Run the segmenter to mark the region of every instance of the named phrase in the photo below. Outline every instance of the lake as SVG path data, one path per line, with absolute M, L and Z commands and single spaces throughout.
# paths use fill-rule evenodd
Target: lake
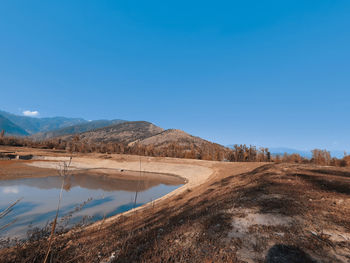
M 176 189 L 185 183 L 182 179 L 174 177 L 170 180 L 166 180 L 162 181 L 162 177 L 158 174 L 148 174 L 158 180 L 148 180 L 146 176 L 142 176 L 137 180 L 129 180 L 103 175 L 77 174 L 66 177 L 59 214 L 60 218 L 60 225 L 68 228 L 78 223 L 89 223 L 121 213 L 159 198 Z M 14 179 L 16 180 L 0 180 L 0 211 L 4 210 L 12 203 L 18 199 L 22 199 L 19 203 L 15 205 L 12 212 L 0 220 L 0 228 L 5 225 L 17 220 L 0 232 L 0 238 L 9 237 L 25 238 L 27 231 L 36 227 L 42 228 L 54 219 L 63 178 L 59 176 L 48 176 L 49 177 Z M 135 196 L 138 197 L 135 203 Z

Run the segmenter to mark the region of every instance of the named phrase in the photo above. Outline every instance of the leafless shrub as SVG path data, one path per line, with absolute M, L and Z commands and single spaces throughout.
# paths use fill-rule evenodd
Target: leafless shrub
M 53 222 L 47 250 L 46 255 L 44 261 L 44 263 L 46 263 L 48 259 L 50 253 L 53 240 L 54 237 L 57 224 L 58 215 L 59 215 L 60 206 L 62 199 L 63 191 L 65 184 L 65 180 L 68 175 L 68 170 L 72 160 L 72 157 L 70 157 L 70 159 L 68 163 L 64 162 L 63 163 L 59 170 L 59 174 L 63 177 L 62 183 L 59 196 L 58 203 L 56 211 L 56 214 Z

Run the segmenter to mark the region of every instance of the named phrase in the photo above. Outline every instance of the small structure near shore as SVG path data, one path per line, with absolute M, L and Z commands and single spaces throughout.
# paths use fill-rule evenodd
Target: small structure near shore
M 12 159 L 21 160 L 30 160 L 34 157 L 33 156 L 32 154 L 25 155 L 21 155 L 17 154 L 14 152 L 0 152 L 0 160 L 14 160 Z

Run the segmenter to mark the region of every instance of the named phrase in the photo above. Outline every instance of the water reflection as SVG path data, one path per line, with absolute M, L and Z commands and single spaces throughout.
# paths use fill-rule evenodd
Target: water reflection
M 164 182 L 157 180 L 129 180 L 112 178 L 109 176 L 100 176 L 77 174 L 67 178 L 60 211 L 60 218 L 72 214 L 68 227 L 88 216 L 91 222 L 126 211 L 134 207 L 134 202 L 135 192 L 138 191 L 138 198 L 136 207 L 156 199 L 170 192 L 183 184 L 183 181 L 177 178 Z M 56 210 L 59 192 L 63 178 L 58 176 L 50 176 L 52 177 L 34 178 L 28 178 L 12 180 L 6 180 L 0 181 L 0 211 L 4 210 L 8 205 L 23 196 L 23 200 L 15 206 L 11 214 L 0 220 L 0 225 L 4 225 L 16 219 L 16 222 L 4 230 L 0 232 L 0 237 L 25 237 L 29 224 L 33 227 L 43 227 L 54 218 Z M 85 204 L 82 209 L 78 208 L 85 202 Z
M 114 191 L 119 190 L 136 192 L 134 191 L 144 191 L 161 183 L 169 185 L 178 185 L 184 182 L 180 179 L 175 177 L 171 180 L 146 180 L 141 177 L 141 180 L 130 180 L 115 178 L 105 175 L 93 176 L 95 175 L 77 174 L 66 177 L 65 184 L 65 190 L 68 191 L 72 188 L 79 186 L 83 188 L 95 190 L 99 189 L 105 191 Z M 33 178 L 27 178 L 12 180 L 4 180 L 0 181 L 0 187 L 4 187 L 2 191 L 4 193 L 18 193 L 18 186 L 20 185 L 33 187 L 41 189 L 60 189 L 62 184 L 62 177 L 58 176 L 49 176 L 51 177 Z
M 17 186 L 10 186 L 8 187 L 4 187 L 3 192 L 5 194 L 18 194 L 19 191 Z

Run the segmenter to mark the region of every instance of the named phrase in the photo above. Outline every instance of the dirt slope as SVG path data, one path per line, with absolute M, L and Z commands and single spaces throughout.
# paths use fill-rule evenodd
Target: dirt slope
M 183 131 L 176 129 L 169 129 L 150 137 L 130 143 L 129 145 L 132 145 L 136 143 L 144 146 L 148 146 L 155 150 L 162 151 L 169 151 L 169 149 L 176 149 L 181 148 L 182 152 L 192 153 L 196 156 L 195 152 L 199 150 L 203 153 L 210 153 L 219 152 L 223 153 L 229 151 L 229 149 L 223 146 L 203 139 L 199 137 L 193 136 Z
M 198 137 L 193 136 L 183 131 L 176 129 L 171 129 L 163 131 L 163 132 L 148 138 L 139 141 L 140 144 L 145 145 L 153 145 L 156 147 L 163 146 L 167 146 L 172 143 L 176 142 L 179 145 L 183 145 L 194 144 L 199 146 L 203 144 L 209 144 L 211 143 L 207 141 Z
M 164 167 L 165 163 L 174 164 L 181 170 L 185 165 L 207 167 L 214 172 L 201 183 L 160 200 L 156 205 L 150 205 L 89 228 L 74 231 L 56 238 L 51 262 L 241 262 L 296 262 L 350 262 L 350 168 L 335 168 L 306 165 L 246 163 L 229 163 L 163 158 L 146 158 L 150 166 L 156 169 L 158 163 Z M 0 255 L 0 262 L 24 262 L 41 262 L 47 247 L 47 241 L 38 240 L 19 248 L 1 250 Z M 114 162 L 127 164 L 137 161 L 137 156 L 112 155 L 109 159 L 110 166 Z M 101 154 L 95 158 L 104 158 Z

